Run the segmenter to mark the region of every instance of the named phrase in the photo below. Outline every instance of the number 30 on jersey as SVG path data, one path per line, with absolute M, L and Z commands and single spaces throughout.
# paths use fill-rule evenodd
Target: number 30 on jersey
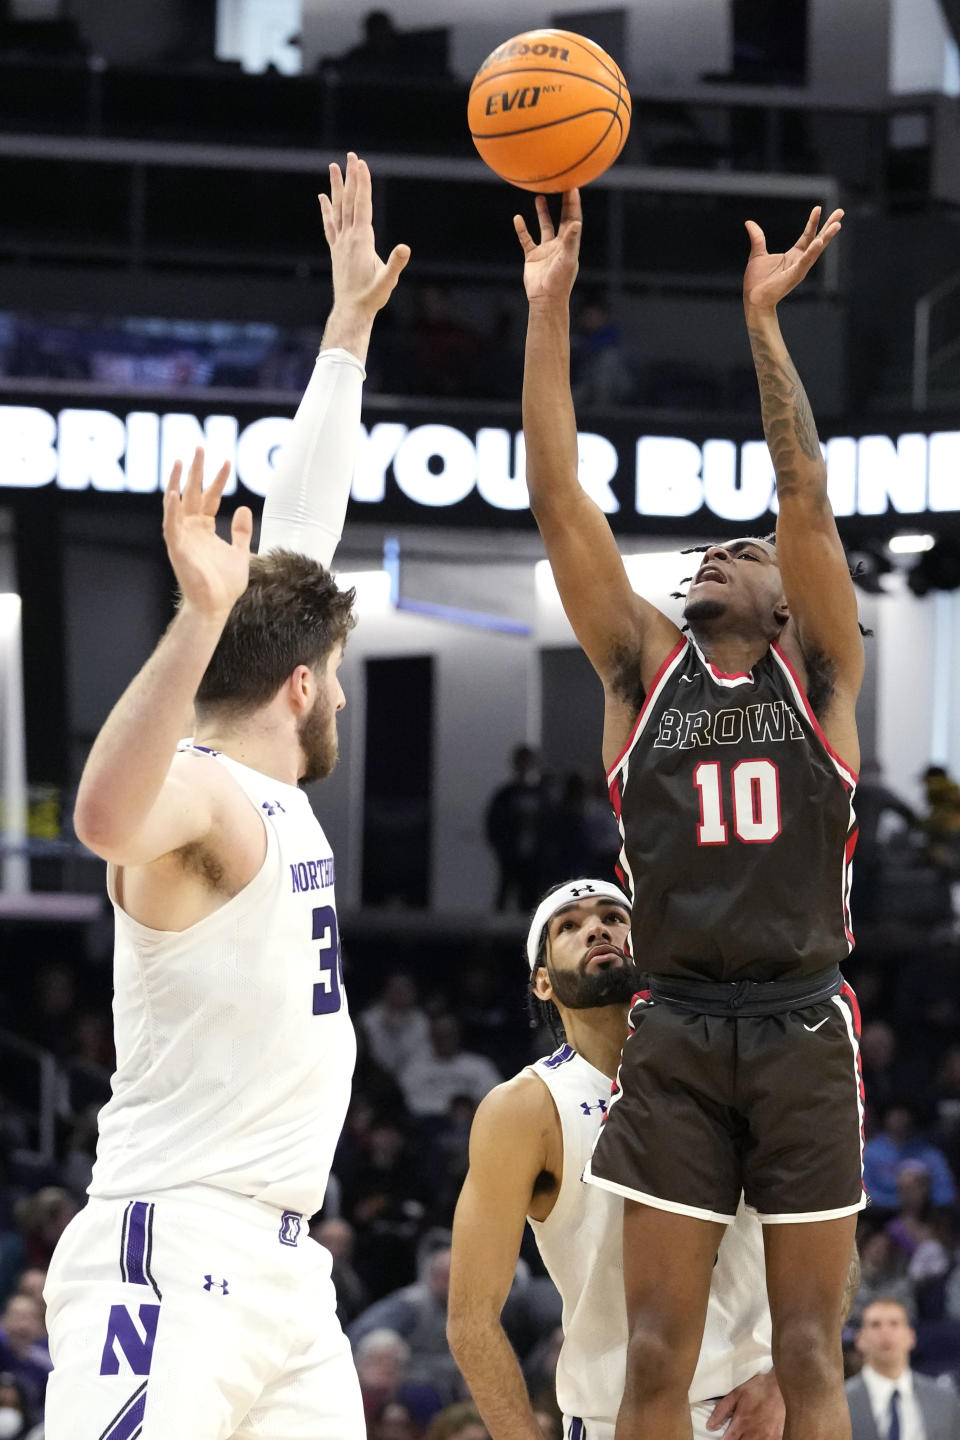
M 342 976 L 341 955 L 336 913 L 330 905 L 314 908 L 312 915 L 312 939 L 319 943 L 320 979 L 313 985 L 313 1015 L 321 1015 L 335 1013 L 340 1009 L 342 1001 Z

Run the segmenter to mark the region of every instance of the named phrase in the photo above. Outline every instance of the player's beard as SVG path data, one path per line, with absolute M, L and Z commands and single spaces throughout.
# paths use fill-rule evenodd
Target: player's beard
M 624 965 L 607 967 L 594 971 L 557 971 L 548 961 L 547 968 L 555 999 L 567 1009 L 578 1010 L 628 1004 L 641 985 L 641 972 L 629 957 Z
M 326 778 L 336 766 L 339 754 L 335 715 L 318 700 L 301 720 L 299 728 L 299 738 L 304 757 L 304 771 L 300 778 L 300 784 L 309 784 Z

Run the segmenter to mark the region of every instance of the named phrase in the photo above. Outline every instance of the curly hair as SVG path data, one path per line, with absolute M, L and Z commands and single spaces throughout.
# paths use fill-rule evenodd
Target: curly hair
M 297 666 L 302 665 L 319 668 L 336 644 L 344 642 L 354 623 L 355 590 L 340 591 L 332 575 L 310 557 L 279 549 L 251 559 L 248 587 L 234 604 L 215 651 L 202 678 L 194 703 L 199 718 L 217 712 L 244 717 L 269 702 Z

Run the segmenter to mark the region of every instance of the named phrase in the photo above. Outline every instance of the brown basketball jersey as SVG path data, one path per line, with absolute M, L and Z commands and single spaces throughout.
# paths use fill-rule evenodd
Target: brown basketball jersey
M 749 674 L 723 675 L 709 663 L 694 640 L 684 638 L 667 658 L 650 688 L 628 744 L 608 775 L 611 799 L 623 838 L 619 875 L 633 897 L 632 938 L 637 964 L 650 973 L 720 981 L 785 979 L 814 974 L 842 961 L 853 947 L 849 913 L 851 860 L 857 833 L 852 801 L 857 777 L 830 748 L 788 659 L 775 644 Z

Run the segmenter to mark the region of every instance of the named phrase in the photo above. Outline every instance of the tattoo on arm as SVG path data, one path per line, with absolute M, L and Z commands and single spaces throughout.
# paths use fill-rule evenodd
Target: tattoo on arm
M 808 399 L 798 374 L 788 355 L 783 363 L 775 355 L 768 341 L 759 330 L 751 327 L 748 332 L 759 384 L 764 433 L 775 467 L 779 494 L 797 493 L 810 486 L 811 479 L 800 459 L 823 466 L 817 429 Z M 822 480 L 825 489 L 825 471 Z
M 861 1268 L 859 1255 L 856 1245 L 854 1245 L 846 1280 L 843 1296 L 841 1314 L 841 1323 L 845 1324 L 849 1318 L 858 1291 L 861 1283 Z

